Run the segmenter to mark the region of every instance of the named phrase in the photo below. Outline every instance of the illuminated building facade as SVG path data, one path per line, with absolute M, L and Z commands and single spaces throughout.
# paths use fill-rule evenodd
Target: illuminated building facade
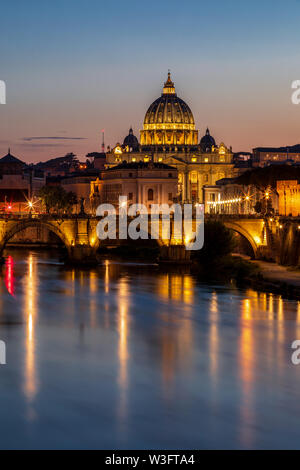
M 176 168 L 160 163 L 149 162 L 149 163 L 142 162 L 130 163 L 124 162 L 101 173 L 101 179 L 91 182 L 91 206 L 95 209 L 99 204 L 104 203 L 112 204 L 117 207 L 119 206 L 119 195 L 127 196 L 128 202 L 128 207 L 132 204 L 144 204 L 149 210 L 152 204 L 167 204 L 171 205 L 176 199 L 178 187 L 178 173 Z
M 287 216 L 291 215 L 297 217 L 300 215 L 300 185 L 298 180 L 282 180 L 277 182 L 277 190 L 279 202 L 279 210 L 278 208 L 279 215 Z
M 88 170 L 71 173 L 67 177 L 59 179 L 60 185 L 64 188 L 66 192 L 73 192 L 76 196 L 77 200 L 77 204 L 73 208 L 73 212 L 76 213 L 80 212 L 81 201 L 83 198 L 83 204 L 84 210 L 87 214 L 93 212 L 90 204 L 91 182 L 94 182 L 100 173 L 98 169 L 88 169 Z
M 41 187 L 45 185 L 45 180 L 44 173 L 29 166 L 11 154 L 9 150 L 7 155 L 0 159 L 0 212 L 28 212 L 29 208 L 28 201 L 35 197 Z
M 277 215 L 278 211 L 278 196 L 276 192 L 271 190 L 271 189 L 267 191 L 261 190 L 254 185 L 244 185 L 236 183 L 234 178 L 219 180 L 216 185 L 208 186 L 210 185 L 205 186 L 204 191 L 204 197 L 205 213 L 212 214 L 218 214 L 247 215 L 256 214 L 255 206 L 257 202 L 264 202 L 266 205 L 268 200 L 271 207 Z
M 300 162 L 300 146 L 298 143 L 297 145 L 284 147 L 258 147 L 253 149 L 253 167 L 262 167 L 274 164 L 291 164 Z
M 133 133 L 131 128 L 122 145 L 118 144 L 106 154 L 107 167 L 116 166 L 124 161 L 128 163 L 145 162 L 163 163 L 176 168 L 178 172 L 178 185 L 177 192 L 179 202 L 203 202 L 203 186 L 208 185 L 213 185 L 220 179 L 234 176 L 234 166 L 232 149 L 227 147 L 224 143 L 217 144 L 207 128 L 205 135 L 199 141 L 194 118 L 190 107 L 175 93 L 175 87 L 169 72 L 167 80 L 164 85 L 162 95 L 151 104 L 146 113 L 142 130 L 140 132 L 140 144 Z

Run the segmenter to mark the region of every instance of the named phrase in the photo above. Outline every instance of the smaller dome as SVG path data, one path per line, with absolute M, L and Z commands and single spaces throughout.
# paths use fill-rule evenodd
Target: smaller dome
M 206 134 L 201 138 L 200 143 L 201 151 L 203 152 L 207 152 L 211 151 L 212 147 L 216 145 L 214 138 L 210 135 L 210 132 L 208 128 L 207 127 Z
M 139 143 L 137 137 L 133 134 L 133 130 L 134 129 L 130 128 L 128 136 L 125 137 L 123 144 L 124 147 L 128 147 L 133 151 L 138 151 L 139 149 Z

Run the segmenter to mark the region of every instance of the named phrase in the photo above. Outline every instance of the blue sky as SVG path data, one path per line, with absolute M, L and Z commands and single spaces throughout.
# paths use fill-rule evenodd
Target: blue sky
M 100 130 L 105 127 L 107 144 L 113 145 L 124 138 L 131 124 L 138 136 L 148 106 L 159 96 L 169 67 L 172 72 L 178 95 L 191 106 L 201 136 L 208 124 L 217 142 L 223 141 L 235 150 L 247 150 L 260 145 L 286 145 L 300 142 L 299 133 L 300 106 L 291 105 L 291 81 L 300 78 L 299 24 L 300 6 L 299 0 L 279 1 L 192 1 L 137 2 L 89 0 L 55 0 L 50 2 L 14 0 L 1 0 L 0 56 L 0 79 L 5 80 L 7 87 L 7 105 L 0 105 L 0 151 L 3 155 L 10 144 L 14 154 L 28 161 L 44 160 L 73 151 L 82 157 L 88 152 L 100 149 Z M 57 137 L 53 139 L 23 140 L 33 137 Z

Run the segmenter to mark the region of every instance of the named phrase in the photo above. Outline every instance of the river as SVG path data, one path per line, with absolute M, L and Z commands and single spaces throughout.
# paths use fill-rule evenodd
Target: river
M 0 339 L 6 343 L 6 365 L 0 366 L 0 449 L 95 449 L 205 449 L 300 448 L 300 367 L 291 363 L 291 343 L 300 337 L 300 303 L 274 295 L 249 289 L 241 290 L 232 285 L 213 285 L 204 283 L 182 270 L 163 272 L 156 266 L 105 261 L 102 266 L 89 270 L 67 268 L 60 264 L 57 253 L 8 249 L 0 280 Z

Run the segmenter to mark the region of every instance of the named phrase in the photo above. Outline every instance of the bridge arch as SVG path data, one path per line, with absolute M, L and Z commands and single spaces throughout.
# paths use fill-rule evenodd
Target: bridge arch
M 59 227 L 55 225 L 48 221 L 44 221 L 32 219 L 23 221 L 23 220 L 14 221 L 14 222 L 9 224 L 8 228 L 4 232 L 1 240 L 0 238 L 0 255 L 2 255 L 4 249 L 8 242 L 12 239 L 14 235 L 30 227 L 46 227 L 50 231 L 57 235 L 64 245 L 69 253 L 70 249 L 70 244 L 67 238 L 63 232 Z
M 228 221 L 224 221 L 224 225 L 229 229 L 234 231 L 238 233 L 247 239 L 251 246 L 253 250 L 254 255 L 255 259 L 257 255 L 258 246 L 256 242 L 253 237 L 247 230 L 237 223 Z

